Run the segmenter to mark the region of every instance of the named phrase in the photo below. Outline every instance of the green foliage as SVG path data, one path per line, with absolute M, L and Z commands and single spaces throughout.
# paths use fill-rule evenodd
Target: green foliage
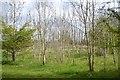
M 119 20 L 120 22 L 120 16 L 119 12 L 116 11 L 111 9 L 108 9 L 109 13 L 107 14 L 111 16 L 109 17 L 113 17 Z
M 11 26 L 7 26 L 2 20 L 2 25 L 1 23 L 2 29 L 2 49 L 7 51 L 8 52 L 12 53 L 13 51 L 16 52 L 22 49 L 23 48 L 31 46 L 33 42 L 33 39 L 32 38 L 35 30 L 33 29 L 27 29 L 26 27 L 28 26 L 29 22 L 26 22 L 19 30 L 14 27 L 10 25 Z
M 118 26 L 120 19 L 119 20 L 120 16 L 118 13 L 119 12 L 113 11 L 115 10 L 108 9 L 108 14 L 105 16 L 100 16 L 99 19 L 96 20 L 96 24 L 95 26 L 94 33 L 91 29 L 90 31 L 89 38 L 91 41 L 90 43 L 92 44 L 92 36 L 94 36 L 95 44 L 96 49 L 97 47 L 96 51 L 96 55 L 100 56 L 104 55 L 103 54 L 104 49 L 108 49 L 107 52 L 109 53 L 113 53 L 113 49 L 118 50 L 118 48 L 119 42 L 118 44 L 119 39 L 118 41 L 119 35 L 119 29 L 118 31 L 119 25 Z

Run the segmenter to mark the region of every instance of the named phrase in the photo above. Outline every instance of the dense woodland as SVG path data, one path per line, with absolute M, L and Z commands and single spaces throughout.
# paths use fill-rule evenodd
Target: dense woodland
M 2 66 L 2 78 L 10 78 L 14 77 L 17 78 L 21 77 L 36 78 L 92 78 L 97 78 L 108 77 L 114 78 L 118 77 L 119 68 L 118 57 L 120 53 L 120 47 L 119 49 L 120 43 L 120 21 L 119 6 L 120 2 L 116 0 L 109 0 L 105 2 L 101 2 L 93 0 L 89 0 L 71 1 L 66 2 L 63 0 L 60 1 L 60 7 L 55 7 L 54 1 L 47 1 L 49 0 L 43 1 L 37 0 L 30 2 L 33 6 L 27 5 L 29 6 L 25 9 L 27 2 L 16 0 L 11 0 L 7 2 L 0 2 L 3 11 L 0 15 L 1 16 L 0 23 L 0 33 L 2 37 L 0 44 L 1 46 L 0 52 L 0 56 L 2 56 L 1 62 Z

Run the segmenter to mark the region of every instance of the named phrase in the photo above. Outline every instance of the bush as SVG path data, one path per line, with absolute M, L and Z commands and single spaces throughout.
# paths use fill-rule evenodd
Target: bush
M 101 49 L 99 49 L 95 52 L 96 56 L 103 56 L 103 54 Z
M 2 50 L 2 64 L 6 64 L 10 59 L 9 59 L 11 55 L 11 53 L 5 50 Z

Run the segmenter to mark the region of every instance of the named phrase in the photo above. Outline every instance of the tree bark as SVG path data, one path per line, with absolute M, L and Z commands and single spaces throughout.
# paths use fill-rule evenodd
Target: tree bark
M 91 64 L 92 68 L 92 71 L 94 71 L 94 61 L 95 49 L 95 39 L 94 34 L 95 36 L 94 25 L 94 15 L 95 17 L 94 12 L 94 1 L 92 1 L 92 8 L 93 12 L 92 23 L 92 32 L 93 30 L 92 39 L 92 66 Z
M 12 61 L 15 61 L 15 51 L 13 49 L 12 56 Z
M 89 71 L 92 71 L 91 58 L 91 50 L 89 50 L 89 43 L 87 34 L 87 30 L 86 21 L 84 21 L 85 29 L 85 35 L 87 48 L 88 54 L 88 61 L 89 67 Z
M 105 47 L 104 52 L 104 71 L 106 71 L 106 57 L 107 49 Z
M 46 32 L 46 0 L 45 0 L 44 11 L 44 21 L 43 34 L 43 39 L 44 37 L 43 42 L 43 53 L 41 54 L 43 54 L 42 58 L 43 56 L 43 61 L 42 61 L 44 66 L 45 62 L 45 58 L 46 52 L 46 42 L 45 38 Z

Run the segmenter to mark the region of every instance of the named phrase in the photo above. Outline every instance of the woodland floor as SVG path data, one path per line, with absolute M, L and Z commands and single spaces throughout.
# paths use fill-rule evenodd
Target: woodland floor
M 113 64 L 113 55 L 108 55 L 107 60 L 106 71 L 104 71 L 104 67 L 102 66 L 104 66 L 103 61 L 104 60 L 103 56 L 95 56 L 95 71 L 93 72 L 89 72 L 88 65 L 87 55 L 83 55 L 86 54 L 83 52 L 79 58 L 76 53 L 75 62 L 76 63 L 72 64 L 72 58 L 67 60 L 68 59 L 63 59 L 66 60 L 62 63 L 50 62 L 49 59 L 45 65 L 42 65 L 41 61 L 40 63 L 37 58 L 33 59 L 32 56 L 32 54 L 28 54 L 30 53 L 24 55 L 24 57 L 22 56 L 17 56 L 16 61 L 14 62 L 10 61 L 6 63 L 5 62 L 2 66 L 2 77 L 5 78 L 117 78 L 118 76 L 118 70 Z M 53 61 L 55 61 L 54 59 Z

